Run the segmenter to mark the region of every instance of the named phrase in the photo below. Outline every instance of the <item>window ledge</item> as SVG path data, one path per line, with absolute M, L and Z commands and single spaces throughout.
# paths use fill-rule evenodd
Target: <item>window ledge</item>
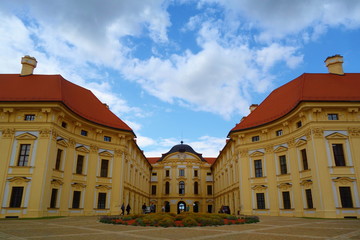
M 51 207 L 47 208 L 49 210 L 59 210 L 59 208 L 49 208 Z
M 262 211 L 271 210 L 267 208 L 266 208 L 264 209 L 252 209 L 255 211 Z
M 85 174 L 73 173 L 73 175 L 81 176 L 86 177 L 88 175 Z
M 341 207 L 337 207 L 336 209 L 345 210 L 349 210 L 360 209 L 360 207 L 351 207 L 353 208 L 349 207 L 344 207 L 346 208 Z
M 304 208 L 304 210 L 308 211 L 312 211 L 317 209 L 315 208 Z
M 355 166 L 329 166 L 329 168 L 352 168 Z
M 2 207 L 2 209 L 13 210 L 20 210 L 27 209 L 27 207 Z
M 278 177 L 286 176 L 290 176 L 290 173 L 285 173 L 287 174 L 283 174 L 275 175 Z
M 293 208 L 287 209 L 281 208 L 279 209 L 281 210 L 288 211 L 292 211 L 296 209 Z
M 111 210 L 108 208 L 95 208 L 92 210 L 102 210 L 100 211 L 107 210 Z
M 30 168 L 28 169 L 33 168 L 35 167 L 32 166 L 10 166 L 10 168 Z
M 53 169 L 53 171 L 61 173 L 64 173 L 64 171 L 57 169 Z
M 308 169 L 299 171 L 301 173 L 310 172 L 311 170 L 312 169 Z
M 69 208 L 69 210 L 83 210 L 85 208 Z

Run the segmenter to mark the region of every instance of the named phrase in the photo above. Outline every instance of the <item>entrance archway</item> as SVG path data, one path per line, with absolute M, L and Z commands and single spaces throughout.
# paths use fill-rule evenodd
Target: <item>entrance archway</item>
M 185 212 L 186 207 L 186 203 L 184 201 L 180 201 L 179 203 L 178 201 L 177 208 L 177 212 L 178 214 L 182 212 Z
M 165 212 L 170 212 L 170 204 L 167 200 L 165 203 Z
M 199 212 L 199 202 L 194 202 L 193 207 L 193 212 Z

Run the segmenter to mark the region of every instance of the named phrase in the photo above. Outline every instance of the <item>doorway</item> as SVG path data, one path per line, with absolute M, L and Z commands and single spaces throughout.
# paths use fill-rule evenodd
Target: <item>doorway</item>
M 178 208 L 177 212 L 178 214 L 182 212 L 185 212 L 186 206 L 185 202 L 184 201 L 180 201 L 179 203 L 178 201 L 177 210 Z

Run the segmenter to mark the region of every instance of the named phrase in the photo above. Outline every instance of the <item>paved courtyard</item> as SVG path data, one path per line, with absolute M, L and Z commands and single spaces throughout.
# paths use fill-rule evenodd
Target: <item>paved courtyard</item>
M 115 225 L 103 224 L 98 222 L 96 217 L 64 217 L 66 218 L 34 220 L 0 220 L 0 239 L 18 240 L 29 239 L 33 240 L 40 239 L 61 239 L 65 240 L 74 239 L 80 240 L 95 239 L 107 240 L 118 239 L 134 240 L 136 239 L 167 240 L 186 239 L 190 240 L 205 239 L 224 239 L 228 240 L 243 239 L 255 240 L 258 239 L 267 239 L 274 240 L 285 239 L 289 240 L 302 239 L 360 239 L 360 221 L 355 219 L 340 219 L 336 220 L 320 219 L 310 219 L 279 217 L 261 217 L 261 222 L 254 224 L 232 225 L 212 227 L 174 228 L 146 227 Z

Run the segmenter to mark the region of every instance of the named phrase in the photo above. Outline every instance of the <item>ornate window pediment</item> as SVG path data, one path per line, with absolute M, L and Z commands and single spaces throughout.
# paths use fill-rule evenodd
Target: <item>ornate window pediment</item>
M 75 148 L 77 149 L 75 150 L 82 152 L 89 153 L 90 152 L 89 149 L 88 149 L 84 146 L 79 146 Z
M 292 186 L 292 184 L 290 183 L 282 183 L 278 185 L 278 188 L 282 190 L 287 190 L 291 188 Z
M 58 179 L 53 179 L 51 182 L 51 184 L 57 187 L 61 185 L 63 185 L 63 181 L 62 181 Z
M 265 185 L 256 185 L 251 188 L 254 190 L 263 191 L 267 189 L 268 187 Z
M 350 184 L 350 183 L 355 181 L 356 180 L 348 177 L 336 177 L 338 178 L 332 180 L 335 182 L 337 182 L 343 184 L 343 185 Z
M 305 187 L 309 187 L 313 184 L 312 180 L 308 179 L 304 180 L 303 179 L 300 183 L 300 185 Z
M 307 141 L 303 139 L 300 139 L 295 142 L 295 146 L 298 147 L 306 144 L 307 142 Z
M 65 139 L 61 138 L 57 140 L 57 144 L 58 144 L 64 147 L 68 147 L 69 145 Z
M 104 191 L 109 190 L 112 188 L 110 186 L 106 185 L 97 185 L 96 188 L 97 189 L 101 191 Z
M 25 183 L 30 181 L 32 180 L 25 177 L 20 177 L 16 176 L 18 177 L 14 177 L 7 179 L 9 182 L 15 182 L 16 184 L 20 184 Z
M 112 155 L 111 153 L 107 151 L 103 151 L 99 153 L 100 156 L 107 157 L 113 157 L 113 153 Z
M 16 137 L 17 140 L 36 140 L 37 138 L 37 137 L 29 133 L 24 133 Z
M 282 151 L 287 151 L 288 149 L 289 148 L 282 146 L 277 147 L 274 151 L 275 153 L 284 152 Z
M 77 189 L 81 189 L 86 187 L 86 185 L 82 183 L 74 183 L 70 184 L 73 185 L 71 186 Z
M 331 134 L 327 136 L 326 135 L 326 139 L 346 139 L 349 137 L 345 135 L 337 132 Z
M 248 156 L 252 157 L 255 157 L 264 156 L 264 153 L 260 151 L 256 151 L 252 153 Z

